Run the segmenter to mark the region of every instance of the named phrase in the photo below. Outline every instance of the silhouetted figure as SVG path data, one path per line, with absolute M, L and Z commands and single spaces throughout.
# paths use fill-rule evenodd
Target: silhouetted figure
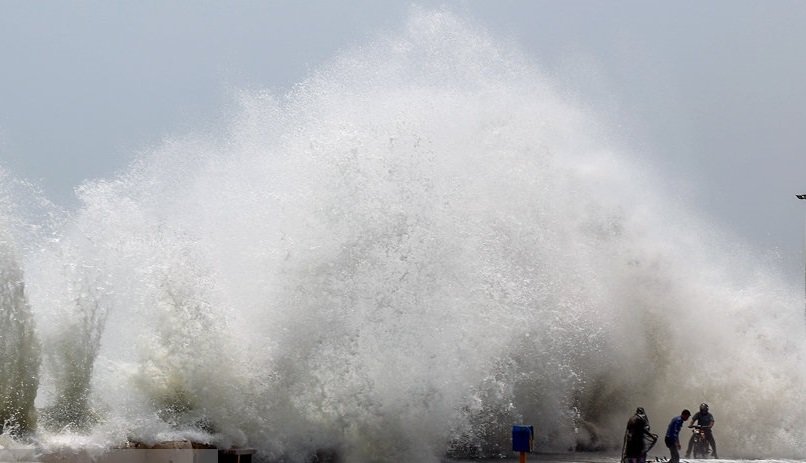
M 705 403 L 700 404 L 700 411 L 692 417 L 692 424 L 688 427 L 694 427 L 695 421 L 705 433 L 705 436 L 711 446 L 713 458 L 718 458 L 717 451 L 712 430 L 715 423 L 715 418 L 709 411 L 709 406 Z M 694 435 L 689 441 L 685 456 L 689 459 L 694 441 Z
M 626 463 L 645 463 L 647 453 L 657 440 L 657 436 L 650 433 L 650 427 L 648 419 L 643 408 L 638 406 L 635 413 L 628 421 L 625 436 L 624 449 L 622 457 L 622 461 Z
M 679 435 L 684 422 L 692 415 L 688 409 L 684 409 L 679 416 L 674 417 L 668 425 L 665 437 L 665 443 L 670 452 L 670 463 L 678 463 L 680 458 L 679 450 L 682 448 L 679 439 Z

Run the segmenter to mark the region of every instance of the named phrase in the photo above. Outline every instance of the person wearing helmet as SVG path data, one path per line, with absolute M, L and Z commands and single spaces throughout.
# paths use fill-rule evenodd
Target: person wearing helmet
M 626 428 L 622 461 L 626 463 L 645 463 L 647 453 L 657 440 L 657 435 L 650 433 L 650 425 L 646 413 L 642 407 L 638 407 L 635 413 L 629 420 Z
M 694 427 L 696 422 L 699 427 L 705 432 L 705 436 L 711 446 L 713 458 L 718 458 L 717 451 L 713 434 L 712 429 L 715 423 L 715 418 L 709 411 L 709 406 L 705 403 L 701 403 L 699 411 L 692 418 L 690 428 Z M 689 441 L 685 457 L 689 459 L 694 442 L 694 437 L 693 434 Z

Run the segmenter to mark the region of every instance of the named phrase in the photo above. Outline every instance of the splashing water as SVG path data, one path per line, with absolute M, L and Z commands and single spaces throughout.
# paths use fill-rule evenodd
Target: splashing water
M 58 239 L 44 240 L 9 231 L 12 252 L 2 254 L 4 286 L 17 296 L 0 295 L 6 319 L 16 311 L 33 315 L 39 337 L 29 336 L 29 315 L 13 316 L 18 328 L 2 330 L 30 340 L 25 352 L 4 349 L 2 362 L 18 359 L 42 369 L 23 390 L 36 393 L 37 437 L 44 445 L 117 445 L 129 438 L 148 442 L 176 438 L 257 447 L 263 456 L 303 461 L 319 448 L 337 449 L 351 461 L 433 461 L 449 449 L 466 454 L 506 454 L 511 424 L 534 423 L 538 449 L 616 448 L 630 411 L 645 406 L 656 433 L 679 411 L 707 400 L 717 420 L 716 435 L 722 455 L 803 457 L 803 323 L 798 290 L 788 287 L 750 251 L 679 204 L 662 197 L 661 181 L 616 147 L 604 120 L 564 97 L 560 89 L 523 56 L 449 13 L 416 11 L 402 32 L 341 55 L 281 98 L 267 93 L 242 94 L 240 115 L 220 134 L 177 137 L 145 156 L 116 178 L 84 184 L 79 192 L 83 207 L 55 227 Z

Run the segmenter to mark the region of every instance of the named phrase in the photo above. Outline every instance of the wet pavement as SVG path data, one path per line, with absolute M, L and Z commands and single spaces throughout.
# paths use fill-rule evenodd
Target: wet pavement
M 622 456 L 618 453 L 573 452 L 571 453 L 531 453 L 527 455 L 527 463 L 619 463 Z M 735 462 L 800 463 L 806 463 L 806 459 L 802 460 L 784 459 L 700 459 L 682 458 L 680 463 L 700 463 Z M 444 459 L 442 463 L 452 463 L 507 462 L 515 462 L 519 461 L 518 455 L 513 453 L 511 457 L 486 459 Z M 661 452 L 652 452 L 647 459 L 647 463 L 668 463 L 668 455 Z
M 533 453 L 527 454 L 527 463 L 533 462 L 546 463 L 618 463 L 620 460 L 620 454 L 612 453 L 584 452 L 572 452 L 570 453 Z M 511 457 L 505 458 L 475 459 L 444 459 L 443 463 L 457 463 L 502 462 L 519 461 L 518 455 L 514 452 Z M 646 463 L 654 463 L 654 457 Z

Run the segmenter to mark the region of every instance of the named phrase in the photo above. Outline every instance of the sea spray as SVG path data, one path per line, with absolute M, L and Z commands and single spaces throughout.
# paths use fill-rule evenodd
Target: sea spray
M 82 434 L 40 430 L 42 445 L 116 445 L 128 439 L 150 442 L 179 438 L 258 448 L 262 457 L 304 462 L 318 449 L 332 449 L 351 461 L 434 461 L 448 451 L 478 455 L 507 454 L 508 428 L 516 422 L 534 424 L 539 450 L 618 449 L 626 420 L 637 405 L 645 407 L 656 432 L 681 410 L 708 401 L 717 419 L 716 435 L 722 455 L 802 457 L 803 320 L 800 296 L 738 241 L 668 195 L 664 179 L 636 161 L 604 114 L 595 114 L 562 93 L 562 82 L 548 78 L 528 58 L 451 13 L 415 10 L 403 29 L 333 58 L 285 95 L 243 92 L 242 109 L 222 131 L 171 138 L 113 178 L 87 182 L 78 190 L 82 205 L 50 243 L 24 255 L 30 305 L 43 334 L 46 363 L 37 404 L 43 410 L 65 402 L 62 382 L 68 359 L 53 352 L 63 335 L 50 315 L 60 310 L 82 326 L 74 331 L 101 342 L 70 348 L 83 356 L 77 399 L 86 428 Z
M 36 430 L 37 418 L 35 403 L 39 384 L 40 362 L 40 343 L 38 339 L 22 266 L 23 237 L 27 237 L 29 243 L 36 243 L 37 228 L 42 229 L 25 220 L 26 214 L 19 208 L 30 205 L 28 213 L 33 214 L 40 210 L 32 203 L 26 202 L 24 198 L 36 198 L 35 191 L 27 184 L 11 177 L 4 169 L 0 168 L 0 432 L 6 436 L 27 437 Z
M 50 280 L 52 284 L 63 283 L 54 288 L 63 298 L 49 301 L 54 309 L 49 314 L 47 328 L 43 328 L 47 369 L 51 376 L 53 401 L 43 412 L 42 425 L 54 430 L 85 430 L 94 424 L 97 418 L 89 402 L 93 369 L 99 350 L 107 313 L 105 288 L 102 276 L 97 273 L 98 269 L 82 259 L 82 254 L 72 250 L 63 240 L 58 250 L 63 254 L 59 260 L 62 274 Z M 61 254 L 54 251 L 54 256 Z
M 31 309 L 26 296 L 22 270 L 18 263 L 16 254 L 7 234 L 0 231 L 0 373 L 0 424 L 4 432 L 15 435 L 26 435 L 34 431 L 36 424 L 36 413 L 34 406 L 39 380 L 40 346 L 35 331 Z

